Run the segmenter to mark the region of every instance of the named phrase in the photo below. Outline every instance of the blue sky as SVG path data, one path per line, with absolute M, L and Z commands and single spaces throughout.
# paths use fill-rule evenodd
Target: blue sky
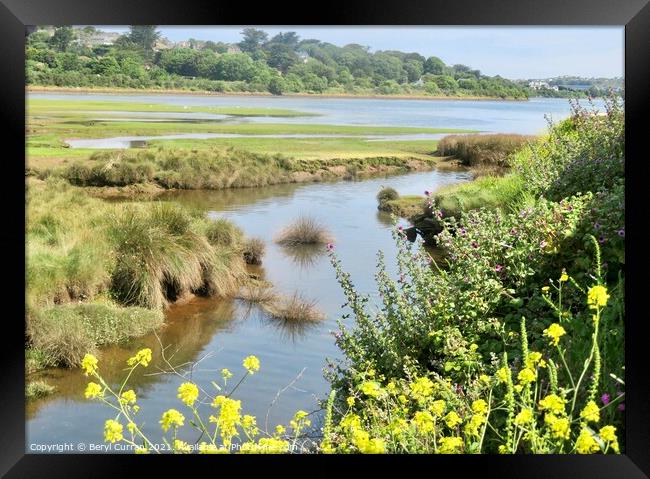
M 624 27 L 618 27 L 339 27 L 297 27 L 293 26 L 271 27 L 257 26 L 272 35 L 282 31 L 295 31 L 302 39 L 313 38 L 341 46 L 352 43 L 370 46 L 372 51 L 381 50 L 397 50 L 420 53 L 424 56 L 438 55 L 447 64 L 464 64 L 480 70 L 487 75 L 499 75 L 511 79 L 548 77 L 564 75 L 574 75 L 588 77 L 622 77 L 624 69 Z M 241 27 L 159 26 L 163 35 L 174 42 L 191 38 L 233 43 L 241 40 Z M 100 27 L 105 30 L 122 31 L 126 28 L 108 27 Z

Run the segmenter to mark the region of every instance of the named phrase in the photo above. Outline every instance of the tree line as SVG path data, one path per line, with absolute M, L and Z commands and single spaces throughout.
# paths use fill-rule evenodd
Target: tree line
M 85 87 L 113 87 L 183 89 L 228 92 L 232 91 L 267 92 L 278 95 L 289 93 L 403 94 L 441 96 L 479 96 L 524 99 L 531 93 L 527 86 L 498 76 L 488 76 L 464 64 L 447 65 L 439 57 L 390 50 L 371 52 L 369 47 L 353 43 L 341 47 L 315 39 L 302 39 L 294 32 L 283 32 L 271 37 L 265 31 L 254 28 L 243 28 L 241 41 L 236 44 L 189 39 L 184 45 L 160 46 L 161 36 L 156 26 L 131 26 L 127 33 L 118 37 L 112 44 L 90 45 L 85 39 L 102 33 L 93 27 L 75 28 L 64 26 L 53 29 L 39 29 L 28 36 L 27 43 L 27 84 Z

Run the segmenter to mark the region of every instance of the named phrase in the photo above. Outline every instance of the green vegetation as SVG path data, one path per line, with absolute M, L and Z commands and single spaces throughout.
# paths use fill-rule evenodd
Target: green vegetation
M 113 343 L 144 334 L 160 326 L 163 320 L 162 308 L 182 296 L 192 294 L 225 296 L 234 293 L 245 274 L 243 255 L 244 235 L 231 223 L 222 219 L 213 221 L 196 212 L 163 202 L 137 203 L 112 203 L 89 197 L 85 192 L 58 179 L 51 178 L 46 181 L 32 180 L 28 181 L 27 228 L 27 309 L 28 363 L 34 368 L 58 365 L 76 366 L 83 355 L 101 345 Z
M 508 158 L 514 152 L 521 149 L 526 145 L 534 141 L 537 137 L 512 134 L 488 134 L 484 135 L 454 135 L 446 136 L 438 142 L 438 154 L 442 156 L 453 156 L 460 160 L 462 165 L 474 167 L 490 167 L 505 168 L 509 167 Z
M 56 389 L 54 386 L 50 385 L 45 382 L 40 380 L 30 381 L 26 383 L 25 392 L 25 397 L 28 401 L 44 397 L 49 395 L 53 393 Z
M 498 76 L 491 77 L 464 65 L 447 65 L 435 56 L 427 58 L 415 52 L 381 51 L 371 53 L 367 47 L 352 44 L 341 47 L 314 39 L 301 39 L 293 32 L 280 33 L 271 38 L 262 30 L 247 28 L 242 32 L 243 40 L 238 44 L 190 41 L 188 46 L 171 45 L 157 37 L 156 26 L 133 26 L 129 33 L 118 37 L 112 45 L 94 45 L 92 39 L 101 36 L 101 32 L 65 27 L 38 30 L 27 37 L 27 85 L 96 88 L 125 88 L 163 90 L 180 90 L 227 93 L 232 92 L 261 92 L 273 94 L 393 95 L 434 97 L 526 99 L 530 91 L 527 87 Z
M 606 116 L 598 116 L 575 105 L 571 119 L 554 126 L 549 136 L 514 154 L 512 176 L 483 180 L 500 207 L 461 208 L 456 216 L 444 215 L 434 197 L 428 199 L 428 209 L 442 229 L 435 239 L 446 255 L 440 265 L 424 249 L 406 240 L 404 231 L 394 230 L 398 251 L 398 280 L 387 273 L 381 254 L 377 276 L 381 302 L 379 311 L 367 306 L 368 297 L 357 292 L 334 252 L 330 256 L 356 324 L 341 323 L 337 343 L 345 356 L 327 372 L 333 388 L 322 451 L 331 452 L 521 453 L 617 453 L 624 450 L 624 385 L 624 287 L 625 283 L 624 168 L 624 129 L 622 105 L 613 97 L 607 100 Z
M 274 240 L 279 244 L 285 246 L 309 245 L 318 244 L 325 244 L 333 242 L 333 237 L 325 227 L 316 220 L 309 217 L 301 216 L 290 225 L 283 229 Z
M 203 106 L 145 103 L 91 100 L 77 100 L 43 99 L 37 98 L 27 100 L 27 110 L 29 115 L 41 115 L 46 114 L 60 116 L 64 118 L 76 118 L 79 112 L 86 112 L 99 114 L 103 117 L 119 116 L 121 112 L 140 113 L 158 112 L 163 113 L 205 113 L 235 116 L 258 117 L 302 117 L 317 116 L 317 114 L 285 109 L 250 107 Z

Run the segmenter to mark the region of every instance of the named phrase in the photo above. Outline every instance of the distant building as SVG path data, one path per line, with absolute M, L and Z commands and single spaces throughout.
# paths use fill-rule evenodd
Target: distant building
M 227 53 L 232 54 L 241 53 L 241 50 L 238 45 L 234 44 L 229 44 L 231 45 L 228 45 Z
M 113 45 L 117 39 L 122 34 L 115 32 L 108 32 L 97 30 L 92 31 L 81 28 L 76 30 L 77 38 L 76 42 L 81 45 L 87 47 L 94 47 L 104 45 Z

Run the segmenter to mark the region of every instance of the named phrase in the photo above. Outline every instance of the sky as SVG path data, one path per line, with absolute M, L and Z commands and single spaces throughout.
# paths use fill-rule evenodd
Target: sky
M 294 31 L 303 39 L 317 39 L 339 46 L 355 43 L 370 47 L 371 51 L 384 50 L 396 50 L 419 53 L 426 57 L 434 55 L 440 58 L 447 64 L 464 64 L 491 76 L 496 75 L 512 79 L 544 78 L 565 75 L 588 77 L 622 77 L 624 70 L 624 27 L 434 27 L 344 27 L 256 26 L 272 36 L 280 32 Z M 162 35 L 175 42 L 190 39 L 220 41 L 228 43 L 240 42 L 242 26 L 234 27 L 159 26 Z M 124 32 L 126 27 L 102 26 L 102 30 Z

